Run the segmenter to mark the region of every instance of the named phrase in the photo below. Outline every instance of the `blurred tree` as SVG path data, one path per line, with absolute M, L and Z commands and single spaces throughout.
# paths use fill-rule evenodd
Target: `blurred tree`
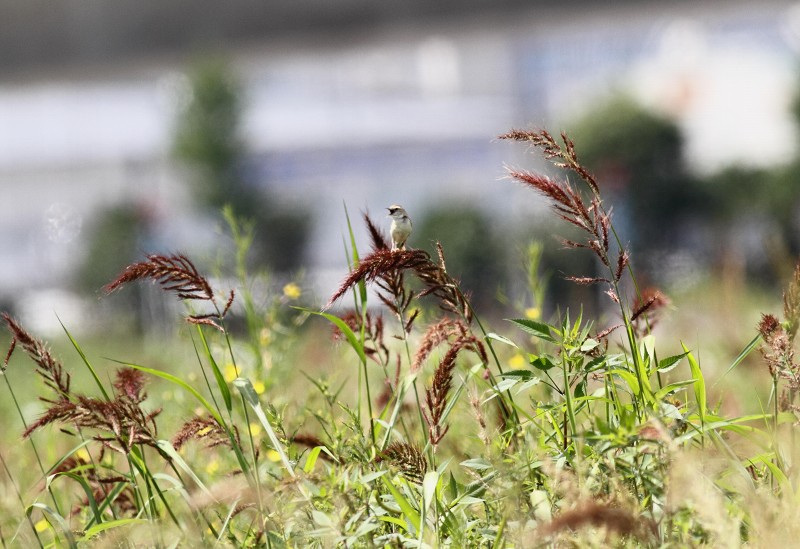
M 191 74 L 191 99 L 179 118 L 174 139 L 174 155 L 193 169 L 196 196 L 200 204 L 216 214 L 228 203 L 237 218 L 253 221 L 255 232 L 253 254 L 255 260 L 277 271 L 292 271 L 301 265 L 310 227 L 310 214 L 295 207 L 281 204 L 263 187 L 260 181 L 253 181 L 253 170 L 247 170 L 246 150 L 239 133 L 242 107 L 240 87 L 224 63 L 217 61 L 208 61 L 196 67 Z
M 577 122 L 569 133 L 575 141 L 579 157 L 584 164 L 597 175 L 604 192 L 611 192 L 610 200 L 618 212 L 617 223 L 622 222 L 626 237 L 631 239 L 641 258 L 646 252 L 681 247 L 679 226 L 685 218 L 703 209 L 708 198 L 698 183 L 689 173 L 683 159 L 683 140 L 679 129 L 674 122 L 646 110 L 627 97 L 618 96 Z
M 415 228 L 415 233 L 412 237 L 414 245 L 427 250 L 436 257 L 435 243 L 439 241 L 443 245 L 448 272 L 461 281 L 462 287 L 472 295 L 472 302 L 476 307 L 485 308 L 495 306 L 497 290 L 506 284 L 505 257 L 506 247 L 488 218 L 475 206 L 465 205 L 449 205 L 428 211 Z
M 95 297 L 101 295 L 103 287 L 115 279 L 127 265 L 142 259 L 144 240 L 149 237 L 151 219 L 147 210 L 141 204 L 125 203 L 108 208 L 99 212 L 87 228 L 87 238 L 86 253 L 73 278 L 73 287 L 84 295 Z M 101 310 L 111 314 L 109 320 L 113 319 L 110 325 L 117 327 L 124 325 L 138 329 L 140 333 L 160 331 L 166 334 L 163 299 L 151 300 L 154 289 L 143 285 L 132 285 L 127 290 L 116 293 L 114 297 L 100 301 Z
M 142 252 L 140 238 L 144 228 L 145 221 L 134 204 L 123 204 L 102 211 L 94 218 L 93 222 L 88 228 L 88 237 L 87 252 L 83 261 L 77 272 L 76 281 L 77 289 L 90 295 L 96 295 L 102 287 L 110 282 L 129 264 L 141 259 Z
M 731 166 L 705 178 L 703 182 L 713 199 L 709 201 L 708 222 L 713 223 L 716 261 L 723 277 L 738 278 L 737 283 L 745 283 L 745 276 L 769 283 L 780 284 L 791 272 L 793 265 L 787 260 L 792 239 L 792 213 L 795 208 L 795 176 L 785 169 L 764 169 L 736 166 Z

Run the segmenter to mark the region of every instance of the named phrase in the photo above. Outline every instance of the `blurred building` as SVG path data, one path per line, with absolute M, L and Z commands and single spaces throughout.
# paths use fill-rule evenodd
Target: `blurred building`
M 575 2 L 558 4 L 509 0 L 429 2 L 402 0 L 384 2 L 307 0 L 283 4 L 235 0 L 221 4 L 208 0 L 98 2 L 30 0 L 0 3 L 0 173 L 4 207 L 0 222 L 0 300 L 17 299 L 25 289 L 58 287 L 81 256 L 83 231 L 99 207 L 132 200 L 149 210 L 170 250 L 189 247 L 196 230 L 188 205 L 191 192 L 169 154 L 173 123 L 187 93 L 184 69 L 200 55 L 223 53 L 235 67 L 245 87 L 245 136 L 256 181 L 312 208 L 316 218 L 310 263 L 342 272 L 343 202 L 353 212 L 368 209 L 378 216 L 388 203 L 403 203 L 411 212 L 422 212 L 429 205 L 457 200 L 477 202 L 504 220 L 541 212 L 532 196 L 502 179 L 505 164 L 530 165 L 520 149 L 492 139 L 514 126 L 563 126 L 585 109 L 588 101 L 618 89 L 627 89 L 654 107 L 676 115 L 687 133 L 690 158 L 698 170 L 712 171 L 729 162 L 780 163 L 795 147 L 794 129 L 784 115 L 794 89 L 795 55 L 800 43 L 800 7 L 789 1 Z

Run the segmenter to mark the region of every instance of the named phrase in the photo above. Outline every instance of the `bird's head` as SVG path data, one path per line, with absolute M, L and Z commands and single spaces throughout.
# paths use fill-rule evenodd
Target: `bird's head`
M 395 218 L 400 218 L 407 215 L 406 210 L 402 206 L 394 204 L 387 208 L 389 216 Z

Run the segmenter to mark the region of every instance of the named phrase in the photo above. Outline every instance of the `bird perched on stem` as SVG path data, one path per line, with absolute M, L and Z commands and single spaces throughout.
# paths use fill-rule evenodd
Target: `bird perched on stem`
M 401 206 L 395 204 L 387 208 L 389 215 L 392 219 L 390 231 L 392 240 L 392 250 L 405 249 L 405 244 L 412 231 L 412 222 L 405 209 Z

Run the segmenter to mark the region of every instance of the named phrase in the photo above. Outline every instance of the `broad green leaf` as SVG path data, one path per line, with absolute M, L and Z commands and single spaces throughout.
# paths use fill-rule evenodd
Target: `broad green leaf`
M 535 377 L 533 373 L 529 370 L 511 370 L 500 374 L 500 378 L 511 378 L 516 379 L 522 381 L 526 381 L 531 379 Z
M 597 347 L 600 343 L 596 340 L 591 338 L 586 338 L 583 342 L 580 347 L 580 351 L 585 353 L 590 351 Z
M 98 524 L 102 523 L 102 513 L 98 507 L 97 502 L 94 496 L 94 490 L 89 485 L 86 479 L 83 475 L 71 471 L 56 474 L 48 477 L 48 489 L 51 483 L 50 480 L 59 477 L 67 477 L 77 482 L 85 492 L 88 503 L 92 511 L 93 521 Z
M 508 390 L 518 383 L 519 383 L 519 379 L 515 378 L 511 378 L 509 379 L 503 379 L 498 382 L 493 388 L 496 393 L 501 393 Z
M 436 490 L 439 479 L 439 474 L 435 471 L 430 471 L 425 474 L 423 482 L 423 513 L 427 513 L 431 503 L 435 498 Z
M 333 523 L 330 517 L 326 514 L 318 510 L 312 508 L 311 512 L 314 522 L 320 526 L 328 528 L 333 528 Z
M 556 366 L 553 360 L 549 357 L 545 355 L 537 356 L 534 355 L 534 358 L 530 362 L 531 366 L 536 369 L 543 371 L 547 371 Z
M 665 373 L 670 371 L 677 366 L 677 364 L 689 353 L 681 353 L 681 354 L 668 357 L 659 361 L 657 369 L 662 373 Z
M 539 322 L 527 319 L 505 319 L 515 324 L 524 331 L 534 336 L 549 342 L 555 342 L 551 331 L 552 327 L 544 323 Z
M 304 472 L 308 474 L 312 472 L 317 461 L 319 454 L 323 447 L 321 446 L 315 446 L 309 453 L 306 459 L 305 464 L 303 468 Z
M 500 335 L 493 332 L 486 334 L 485 338 L 497 341 L 513 347 L 518 349 L 518 346 L 510 339 Z

